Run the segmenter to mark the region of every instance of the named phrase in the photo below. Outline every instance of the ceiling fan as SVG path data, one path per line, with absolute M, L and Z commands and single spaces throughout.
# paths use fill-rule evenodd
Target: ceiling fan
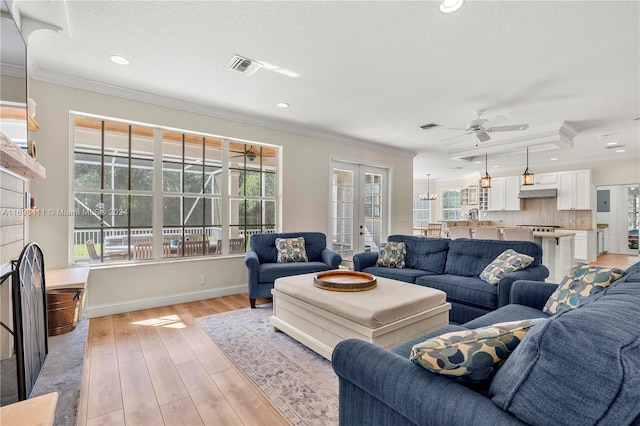
M 239 152 L 239 155 L 231 156 L 231 158 L 244 157 L 246 157 L 248 161 L 253 161 L 257 158 L 258 154 L 253 150 L 252 144 L 249 148 L 242 152 Z M 239 151 L 234 151 L 237 152 Z
M 484 110 L 477 110 L 479 111 L 474 111 L 475 119 L 467 123 L 465 128 L 447 128 L 454 130 L 464 130 L 466 133 L 448 138 L 443 140 L 444 141 L 467 135 L 474 133 L 480 142 L 485 142 L 491 140 L 489 133 L 493 132 L 512 131 L 526 130 L 529 126 L 528 124 L 511 125 L 503 126 L 494 126 L 497 124 L 502 122 L 508 118 L 501 116 L 497 116 L 490 119 L 480 118 Z

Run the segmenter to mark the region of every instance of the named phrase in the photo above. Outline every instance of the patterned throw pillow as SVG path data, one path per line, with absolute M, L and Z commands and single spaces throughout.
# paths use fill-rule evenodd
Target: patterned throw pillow
M 405 268 L 405 263 L 406 247 L 404 242 L 387 242 L 382 245 L 379 250 L 379 254 L 377 262 L 377 266 L 397 268 Z
M 497 257 L 488 265 L 483 270 L 479 277 L 483 280 L 491 284 L 498 284 L 504 275 L 513 272 L 524 269 L 532 263 L 534 259 L 533 257 L 523 254 L 517 252 L 512 249 L 507 249 Z
M 308 262 L 305 246 L 305 241 L 303 237 L 299 237 L 295 238 L 278 238 L 274 241 L 278 252 L 277 257 L 277 263 L 300 262 Z
M 412 348 L 410 360 L 430 371 L 439 374 L 449 376 L 457 381 L 471 383 L 476 383 L 489 380 L 522 340 L 528 331 L 535 325 L 542 323 L 547 319 L 533 319 L 500 323 L 476 329 L 446 333 L 438 337 L 434 337 L 416 345 Z
M 580 301 L 588 296 L 601 290 L 625 275 L 625 271 L 617 268 L 607 268 L 591 266 L 587 264 L 579 264 L 571 269 L 563 279 L 556 290 L 549 298 L 543 308 L 543 312 L 552 315 L 575 308 L 579 305 Z

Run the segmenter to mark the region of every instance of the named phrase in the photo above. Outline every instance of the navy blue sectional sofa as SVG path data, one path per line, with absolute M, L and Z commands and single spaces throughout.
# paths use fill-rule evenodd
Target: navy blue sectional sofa
M 376 267 L 378 252 L 357 253 L 353 258 L 354 270 L 370 273 L 374 275 L 416 284 L 444 291 L 447 295 L 447 300 L 452 306 L 450 313 L 450 322 L 462 324 L 507 304 L 509 299 L 510 287 L 515 280 L 545 281 L 549 274 L 548 268 L 542 264 L 542 247 L 534 242 L 520 241 L 433 238 L 404 235 L 392 235 L 388 237 L 388 242 L 404 242 L 406 247 L 405 268 Z M 507 274 L 500 281 L 497 285 L 490 284 L 479 278 L 484 268 L 503 252 L 509 248 L 534 258 L 533 262 L 525 269 Z
M 245 263 L 248 270 L 248 294 L 250 301 L 250 307 L 255 308 L 255 298 L 268 298 L 272 297 L 271 291 L 277 278 L 295 275 L 320 272 L 337 269 L 342 261 L 340 254 L 326 247 L 326 234 L 318 232 L 291 232 L 289 233 L 275 233 L 253 234 L 250 239 L 250 250 L 245 253 Z M 295 238 L 302 236 L 305 240 L 305 246 L 308 262 L 277 263 L 277 249 L 275 244 L 276 238 Z
M 461 326 L 451 325 L 397 347 L 390 351 L 360 340 L 352 339 L 341 342 L 335 347 L 332 357 L 333 368 L 339 377 L 339 419 L 341 425 L 435 425 L 439 426 L 480 425 L 640 425 L 640 262 L 627 269 L 625 276 L 600 292 L 590 295 L 575 308 L 549 317 L 541 310 L 557 284 L 516 280 L 510 288 L 511 303 Z M 411 346 L 442 333 L 531 318 L 549 318 L 545 322 L 528 333 L 490 381 L 483 386 L 466 386 L 444 376 L 430 372 L 409 360 Z

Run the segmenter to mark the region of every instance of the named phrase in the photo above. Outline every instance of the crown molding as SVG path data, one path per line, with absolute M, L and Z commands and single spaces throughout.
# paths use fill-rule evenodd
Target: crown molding
M 30 67 L 31 79 L 126 99 L 179 110 L 266 128 L 330 141 L 345 144 L 411 158 L 415 157 L 417 153 L 406 149 L 359 139 L 346 137 L 338 134 L 317 129 L 269 119 L 262 117 L 234 112 L 141 91 L 111 85 L 70 75 L 52 72 L 40 69 L 37 65 Z

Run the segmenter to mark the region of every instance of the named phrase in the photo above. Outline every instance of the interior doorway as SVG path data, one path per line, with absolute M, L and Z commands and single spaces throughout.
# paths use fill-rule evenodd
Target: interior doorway
M 604 241 L 605 252 L 611 253 L 637 255 L 640 253 L 638 245 L 638 232 L 640 225 L 640 184 L 626 184 L 622 185 L 597 186 L 598 201 L 596 215 L 596 223 L 606 225 Z

